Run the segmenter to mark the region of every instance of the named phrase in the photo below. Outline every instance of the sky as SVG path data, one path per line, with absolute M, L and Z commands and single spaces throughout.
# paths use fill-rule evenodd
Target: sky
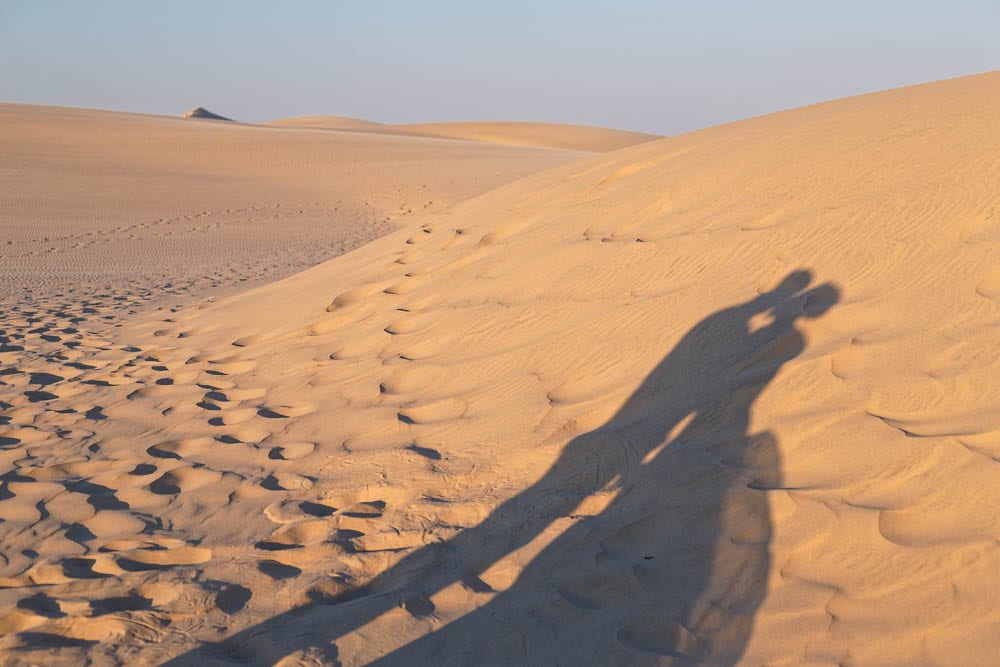
M 673 134 L 805 104 L 911 84 L 1000 69 L 1000 0 L 729 0 L 627 0 L 441 1 L 344 0 L 268 2 L 226 0 L 114 1 L 0 0 L 0 101 L 73 106 L 175 115 L 197 106 L 250 123 L 301 115 L 344 115 L 391 123 L 461 120 L 524 120 L 574 123 Z

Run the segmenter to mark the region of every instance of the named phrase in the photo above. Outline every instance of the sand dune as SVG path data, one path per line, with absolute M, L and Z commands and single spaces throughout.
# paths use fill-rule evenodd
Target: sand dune
M 5 319 L 0 361 L 4 364 L 0 530 L 5 549 L 0 646 L 17 661 L 75 665 L 84 660 L 192 664 L 336 664 L 991 664 L 1000 637 L 997 461 L 999 328 L 1000 74 L 994 73 L 842 100 L 712 128 L 558 166 L 409 222 L 406 227 L 314 268 L 198 309 L 146 314 L 113 329 L 91 319 L 71 320 L 73 303 Z
M 531 146 L 593 152 L 606 152 L 661 138 L 657 135 L 614 129 L 566 124 L 531 122 L 450 122 L 388 125 L 351 118 L 332 116 L 311 116 L 270 121 L 270 125 L 306 128 L 344 130 L 396 135 L 450 138 L 501 144 Z
M 30 290 L 43 300 L 71 285 L 104 287 L 124 280 L 148 294 L 169 297 L 222 292 L 288 275 L 365 243 L 418 213 L 436 210 L 524 175 L 578 158 L 579 153 L 469 144 L 405 137 L 287 131 L 229 123 L 194 123 L 172 118 L 65 108 L 0 104 L 0 143 L 4 168 L 0 175 L 0 232 L 7 245 L 0 248 L 0 298 Z
M 266 124 L 276 126 L 318 129 L 352 130 L 365 129 L 372 129 L 377 131 L 377 128 L 384 127 L 381 123 L 351 117 L 337 116 L 304 116 L 271 121 Z

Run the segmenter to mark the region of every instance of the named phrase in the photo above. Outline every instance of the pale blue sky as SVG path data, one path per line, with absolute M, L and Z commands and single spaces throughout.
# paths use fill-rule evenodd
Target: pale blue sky
M 0 100 L 114 109 L 174 115 L 198 105 L 241 120 L 254 121 L 308 114 L 350 115 L 386 122 L 454 120 L 544 120 L 674 133 L 804 104 L 902 85 L 1000 69 L 1000 0 L 881 0 L 633 1 L 551 0 L 493 2 L 356 0 L 266 2 L 225 0 L 113 1 L 0 0 Z

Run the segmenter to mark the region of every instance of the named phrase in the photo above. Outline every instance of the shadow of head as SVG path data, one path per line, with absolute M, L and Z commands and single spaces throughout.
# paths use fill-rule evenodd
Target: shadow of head
M 774 289 L 760 294 L 754 301 L 760 311 L 771 311 L 776 319 L 793 319 L 798 317 L 813 318 L 822 316 L 840 300 L 840 290 L 835 284 L 827 282 L 810 288 L 813 278 L 812 272 L 808 270 L 797 270 L 788 274 Z

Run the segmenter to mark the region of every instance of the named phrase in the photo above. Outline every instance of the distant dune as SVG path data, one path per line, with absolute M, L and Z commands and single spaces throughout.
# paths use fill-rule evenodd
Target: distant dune
M 504 144 L 545 147 L 593 152 L 605 152 L 644 142 L 662 138 L 656 135 L 613 129 L 565 124 L 525 122 L 451 122 L 416 124 L 386 125 L 357 119 L 334 116 L 312 116 L 271 121 L 271 125 L 359 131 L 398 135 L 429 136 Z
M 71 119 L 3 107 L 4 158 L 43 174 L 32 208 L 50 182 L 59 186 L 48 220 L 120 196 L 101 181 L 65 181 L 96 154 L 126 175 L 143 164 L 129 146 L 163 124 L 148 193 L 188 199 L 187 186 L 232 187 L 227 178 L 254 179 L 246 194 L 313 179 L 366 188 L 392 161 L 366 168 L 363 157 L 390 145 L 399 163 L 425 156 L 385 180 L 385 189 L 434 163 L 440 184 L 483 166 L 483 149 L 519 165 L 534 150 L 553 166 L 400 222 L 402 228 L 305 271 L 212 303 L 103 319 L 88 300 L 67 298 L 4 312 L 0 383 L 0 541 L 0 649 L 26 664 L 254 664 L 989 665 L 1000 642 L 1000 382 L 1000 72 L 828 102 L 589 156 L 484 144 L 354 132 L 299 131 L 128 117 L 143 130 L 111 142 L 121 117 L 76 118 L 68 150 L 30 148 Z M 359 158 L 334 170 L 326 166 L 350 145 Z M 111 258 L 130 252 L 127 231 Z
M 456 122 L 452 123 L 409 124 L 393 126 L 401 131 L 424 136 L 436 136 L 509 144 L 540 146 L 596 152 L 605 152 L 644 142 L 662 138 L 661 136 L 620 130 L 564 124 L 519 122 Z
M 522 176 L 579 158 L 581 153 L 468 143 L 403 136 L 309 132 L 227 123 L 194 123 L 168 117 L 0 103 L 0 210 L 8 212 L 0 218 L 0 298 L 32 289 L 37 296 L 70 286 L 80 291 L 126 280 L 125 292 L 142 286 L 148 297 L 227 291 L 276 279 L 361 245 L 419 213 L 434 211 Z
M 379 123 L 355 118 L 338 116 L 304 116 L 271 121 L 267 124 L 276 126 L 321 129 L 352 130 L 376 129 L 382 127 L 387 127 Z
M 197 107 L 182 114 L 184 118 L 190 118 L 214 120 L 228 121 L 232 121 L 232 119 L 214 113 L 202 107 Z

